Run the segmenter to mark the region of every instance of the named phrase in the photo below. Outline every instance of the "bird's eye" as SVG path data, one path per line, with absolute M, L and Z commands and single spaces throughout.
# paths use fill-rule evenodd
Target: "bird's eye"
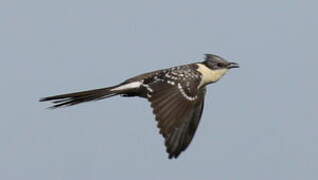
M 217 66 L 221 68 L 225 67 L 224 66 L 224 64 L 220 63 L 218 63 Z

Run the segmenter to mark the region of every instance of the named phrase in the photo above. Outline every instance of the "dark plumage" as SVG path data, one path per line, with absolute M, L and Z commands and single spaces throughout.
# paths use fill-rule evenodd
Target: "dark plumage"
M 149 100 L 157 121 L 160 132 L 165 139 L 165 144 L 170 158 L 177 158 L 181 152 L 185 150 L 191 142 L 195 133 L 202 115 L 204 104 L 204 98 L 206 90 L 206 85 L 217 81 L 231 68 L 237 68 L 239 64 L 228 62 L 220 57 L 215 55 L 207 54 L 204 62 L 189 64 L 142 74 L 129 79 L 118 85 L 110 87 L 93 90 L 79 92 L 47 97 L 40 99 L 40 101 L 51 101 L 55 104 L 51 108 L 55 108 L 74 105 L 85 102 L 107 98 L 117 95 L 121 95 L 125 97 L 139 96 Z

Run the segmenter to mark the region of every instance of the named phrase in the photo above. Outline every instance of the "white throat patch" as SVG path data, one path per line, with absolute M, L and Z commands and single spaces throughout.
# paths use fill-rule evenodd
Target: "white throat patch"
M 201 87 L 210 83 L 218 81 L 220 79 L 227 73 L 228 69 L 224 69 L 212 70 L 205 66 L 206 65 L 200 64 L 196 64 L 198 65 L 198 69 L 197 70 L 202 74 L 202 78 L 199 87 Z

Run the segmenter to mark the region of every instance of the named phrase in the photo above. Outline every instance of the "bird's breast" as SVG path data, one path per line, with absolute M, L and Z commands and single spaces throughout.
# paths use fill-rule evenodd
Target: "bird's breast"
M 201 87 L 210 83 L 212 83 L 218 81 L 220 79 L 227 73 L 228 69 L 222 69 L 212 70 L 204 65 L 202 64 L 197 64 L 198 66 L 197 72 L 198 71 L 202 74 L 201 79 L 201 81 L 199 87 Z

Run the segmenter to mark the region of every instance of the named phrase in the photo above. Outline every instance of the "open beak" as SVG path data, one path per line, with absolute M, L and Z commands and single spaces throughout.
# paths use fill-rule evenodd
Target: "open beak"
M 230 62 L 227 67 L 228 69 L 235 68 L 239 68 L 239 64 L 234 62 Z

